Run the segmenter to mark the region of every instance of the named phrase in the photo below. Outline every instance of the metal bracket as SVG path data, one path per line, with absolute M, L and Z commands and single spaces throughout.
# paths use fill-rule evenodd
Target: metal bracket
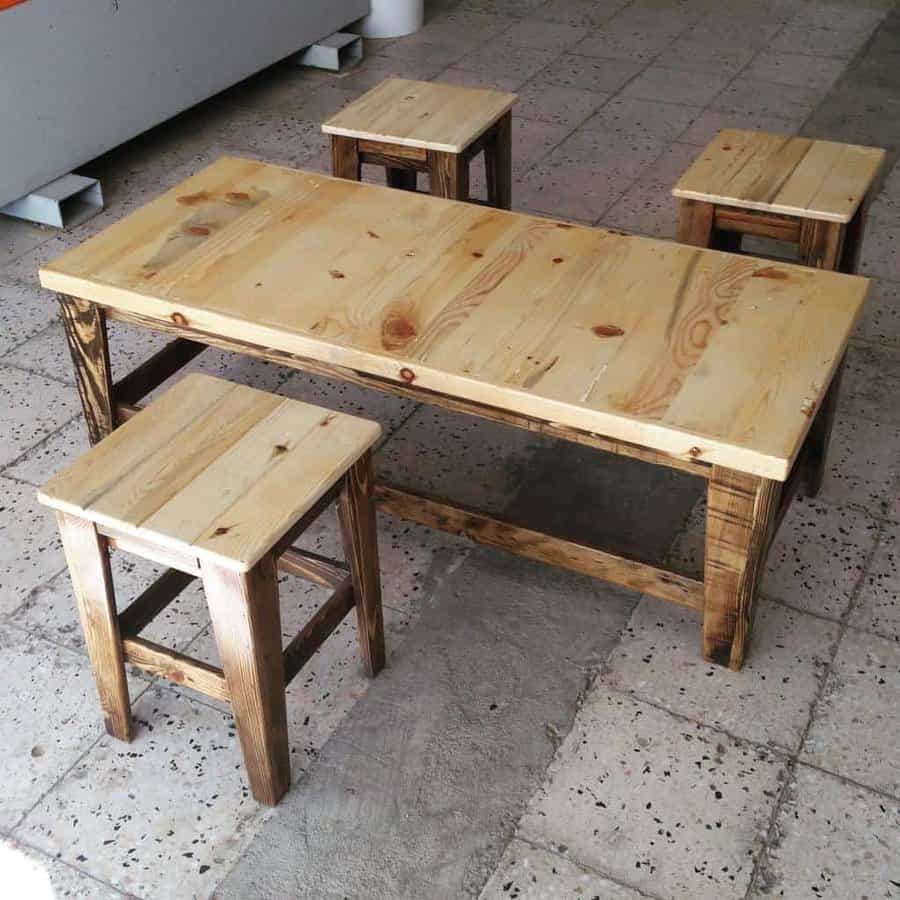
M 103 199 L 100 183 L 95 179 L 73 174 L 69 174 L 59 178 L 21 198 L 0 208 L 0 213 L 41 224 L 63 229 L 75 227 L 103 210 Z
M 336 32 L 309 47 L 298 56 L 297 60 L 298 64 L 336 71 L 341 71 L 359 63 L 363 56 L 363 42 L 360 35 L 342 32 Z

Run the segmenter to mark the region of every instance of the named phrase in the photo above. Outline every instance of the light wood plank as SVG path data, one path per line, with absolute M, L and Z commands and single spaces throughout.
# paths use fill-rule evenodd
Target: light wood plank
M 464 87 L 436 82 L 425 82 L 392 78 L 386 80 L 334 115 L 322 125 L 323 132 L 350 138 L 364 139 L 451 153 L 460 153 L 510 109 L 517 99 L 515 94 L 493 90 Z
M 42 269 L 44 285 L 108 305 L 112 314 L 132 315 L 182 334 L 238 342 L 516 415 L 547 422 L 685 461 L 699 460 L 778 480 L 786 479 L 809 423 L 794 412 L 809 401 L 816 407 L 828 386 L 822 379 L 840 360 L 868 289 L 866 281 L 824 271 L 800 278 L 801 267 L 779 266 L 783 284 L 773 276 L 771 263 L 747 258 L 736 272 L 733 256 L 241 160 L 223 159 L 142 210 Z M 204 242 L 159 268 L 149 281 L 140 274 L 169 233 L 182 230 L 187 216 L 235 191 L 262 198 Z M 716 395 L 735 395 L 707 422 L 700 403 L 675 416 L 679 394 L 694 373 L 704 373 Z M 790 297 L 800 310 L 790 328 L 818 330 L 821 343 L 784 356 L 784 325 L 771 298 Z M 789 414 L 756 433 L 719 416 L 722 408 L 748 409 L 758 396 Z M 750 371 L 718 349 L 730 328 L 765 364 Z M 717 311 L 737 298 L 756 313 L 722 327 Z M 186 207 L 178 198 L 206 196 L 198 207 Z

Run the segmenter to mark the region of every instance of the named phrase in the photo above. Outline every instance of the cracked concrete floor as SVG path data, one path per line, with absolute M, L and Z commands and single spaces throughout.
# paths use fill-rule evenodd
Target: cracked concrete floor
M 900 65 L 900 15 L 886 0 L 449 0 L 430 5 L 427 27 L 409 38 L 369 43 L 363 66 L 342 78 L 278 65 L 85 167 L 103 178 L 108 210 L 71 233 L 55 233 L 0 218 L 0 484 L 0 644 L 6 675 L 0 692 L 0 753 L 5 789 L 0 799 L 0 859 L 5 883 L 29 885 L 21 896 L 184 898 L 212 896 L 582 898 L 900 898 L 900 498 Z M 700 658 L 697 616 L 654 600 L 516 560 L 384 517 L 380 524 L 391 667 L 371 685 L 360 673 L 348 621 L 289 690 L 294 786 L 282 806 L 270 813 L 249 799 L 228 712 L 185 689 L 130 678 L 140 735 L 128 748 L 104 737 L 54 524 L 36 505 L 33 488 L 86 444 L 56 309 L 36 285 L 36 266 L 130 211 L 225 151 L 318 170 L 329 165 L 320 120 L 390 74 L 516 90 L 514 207 L 656 236 L 674 236 L 673 182 L 718 127 L 749 127 L 885 146 L 891 160 L 872 209 L 862 264 L 874 287 L 851 345 L 826 483 L 820 498 L 794 503 L 767 564 L 752 652 L 741 674 L 708 667 Z M 596 537 L 695 569 L 701 552 L 697 485 L 537 440 L 532 436 L 208 350 L 192 366 L 251 384 L 378 418 L 387 430 L 378 465 L 392 475 L 571 534 Z M 188 590 L 153 627 L 153 639 L 202 656 L 215 654 L 201 592 Z M 119 371 L 149 356 L 161 343 L 152 335 L 117 326 L 111 338 Z M 286 632 L 322 599 L 315 588 L 283 583 Z M 153 576 L 152 567 L 115 559 L 116 584 L 124 599 Z M 325 553 L 335 548 L 335 524 L 326 518 L 306 539 Z

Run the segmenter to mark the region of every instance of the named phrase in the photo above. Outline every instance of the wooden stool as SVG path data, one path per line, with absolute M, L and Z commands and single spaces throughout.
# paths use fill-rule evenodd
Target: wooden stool
M 291 783 L 284 688 L 355 604 L 363 663 L 370 677 L 383 667 L 385 659 L 370 450 L 382 431 L 377 424 L 199 374 L 190 375 L 54 477 L 39 492 L 39 501 L 55 509 L 108 733 L 129 742 L 133 728 L 124 661 L 231 704 L 252 793 L 261 803 L 276 804 Z M 138 636 L 195 576 L 202 579 L 222 668 L 201 663 Z M 334 588 L 334 593 L 283 651 L 276 567 Z M 172 567 L 121 614 L 117 614 L 107 548 L 114 548 Z M 293 540 L 336 498 L 350 574 L 341 564 L 292 548 Z
M 429 173 L 431 194 L 469 202 L 469 166 L 473 157 L 484 150 L 487 179 L 487 205 L 508 210 L 511 204 L 511 108 L 517 97 L 511 93 L 400 79 L 388 79 L 349 105 L 323 124 L 322 131 L 332 136 L 332 171 L 335 176 L 360 181 L 362 163 L 384 165 L 389 186 L 415 191 L 418 171 Z
M 672 193 L 681 202 L 678 240 L 683 243 L 738 252 L 743 235 L 755 235 L 798 243 L 801 264 L 853 274 L 857 268 L 870 189 L 886 154 L 882 149 L 740 130 L 722 130 L 679 180 Z

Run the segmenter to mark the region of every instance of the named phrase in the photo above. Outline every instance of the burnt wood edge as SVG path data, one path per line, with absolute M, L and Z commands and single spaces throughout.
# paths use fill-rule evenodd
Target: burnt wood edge
M 346 564 L 312 552 L 290 547 L 283 552 L 276 562 L 278 569 L 305 579 L 321 586 L 336 589 L 345 581 L 349 573 Z
M 697 610 L 704 609 L 704 587 L 702 582 L 658 567 L 529 529 L 488 516 L 478 511 L 419 494 L 413 494 L 384 483 L 375 485 L 375 500 L 382 511 L 432 528 L 467 537 L 476 542 L 501 548 L 521 556 L 595 577 Z
M 341 380 L 456 411 L 612 453 L 679 470 L 708 479 L 712 465 L 701 459 L 683 459 L 626 442 L 529 416 L 511 412 L 477 402 L 449 396 L 439 392 L 382 377 L 369 375 L 350 368 L 326 363 L 235 339 L 224 338 L 166 320 L 158 319 L 109 307 L 107 311 L 107 318 L 193 339 L 208 345 L 276 363 L 294 369 Z
M 177 684 L 189 687 L 211 697 L 230 703 L 230 696 L 222 669 L 194 659 L 150 641 L 136 637 L 129 637 L 122 640 L 125 660 L 129 663 L 156 676 L 163 677 Z

